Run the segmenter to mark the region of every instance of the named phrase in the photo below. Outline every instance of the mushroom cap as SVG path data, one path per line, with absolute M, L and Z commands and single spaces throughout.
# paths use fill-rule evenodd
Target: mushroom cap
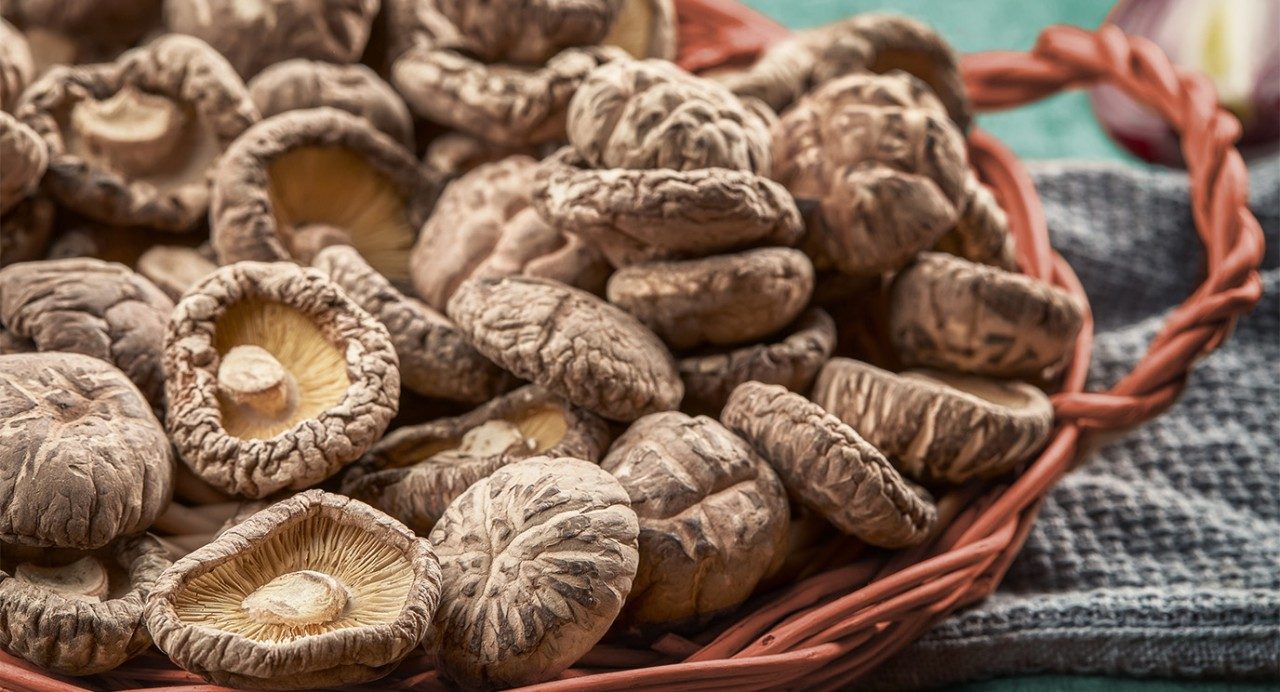
M 925 541 L 937 520 L 936 508 L 927 493 L 904 480 L 883 455 L 848 426 L 813 402 L 780 386 L 749 381 L 735 389 L 721 415 L 722 423 L 746 439 L 774 467 L 788 491 L 845 533 L 854 535 L 868 544 L 889 548 L 907 547 Z
M 803 252 L 788 248 L 763 248 L 699 259 L 632 265 L 616 271 L 608 281 L 607 296 L 609 301 L 627 311 L 652 330 L 674 349 L 686 349 L 703 344 L 730 345 L 753 341 L 771 334 L 791 323 L 807 305 L 812 294 L 814 274 L 812 264 Z
M 137 385 L 152 404 L 159 406 L 163 400 L 165 375 L 162 366 L 163 337 L 174 303 L 147 279 L 120 264 L 85 258 L 17 263 L 0 269 L 0 321 L 11 331 L 34 342 L 39 350 L 79 353 L 101 359 L 118 367 Z
M 398 291 L 386 278 L 379 274 L 351 246 L 334 246 L 323 249 L 315 258 L 314 266 L 327 273 L 329 278 L 345 290 L 350 298 L 386 326 L 398 357 L 402 385 L 422 395 L 470 403 L 480 403 L 490 399 L 508 387 L 510 377 L 501 368 L 475 350 L 448 318 L 421 302 Z
M 74 353 L 25 353 L 0 356 L 0 471 L 6 491 L 0 499 L 0 541 L 24 545 L 95 549 L 121 536 L 146 530 L 171 500 L 173 454 L 163 429 L 137 387 L 108 362 Z
M 15 119 L 6 112 L 0 111 L 0 158 L 6 163 L 0 170 L 0 214 L 6 213 L 20 201 L 32 195 L 36 190 L 46 170 L 49 158 L 47 145 L 34 130 Z
M 545 145 L 511 146 L 496 144 L 466 133 L 450 131 L 436 137 L 429 142 L 423 155 L 423 164 L 453 181 L 482 165 L 501 161 L 509 157 L 520 156 L 531 156 L 540 157 Z
M 428 534 L 450 503 L 471 485 L 507 464 L 535 455 L 565 456 L 592 461 L 600 459 L 609 443 L 609 427 L 598 417 L 531 384 L 497 398 L 464 415 L 401 428 L 387 435 L 343 475 L 342 494 L 367 502 L 402 521 L 421 535 Z
M 438 194 L 439 182 L 432 173 L 423 169 L 408 151 L 363 119 L 331 107 L 286 112 L 259 122 L 234 143 L 217 168 L 210 214 L 212 243 L 221 264 L 245 260 L 273 261 L 291 259 L 307 263 L 325 243 L 344 242 L 357 248 L 379 272 L 396 282 L 407 283 L 409 251 Z M 325 230 L 339 232 L 339 239 L 324 238 Z M 321 231 L 320 244 L 314 232 Z
M 12 565 L 0 566 L 0 647 L 51 672 L 67 675 L 88 675 L 109 671 L 148 648 L 152 642 L 143 621 L 145 600 L 159 576 L 171 564 L 161 544 L 150 534 L 122 538 L 94 557 L 105 562 L 109 581 L 107 598 L 89 601 L 65 595 L 25 581 L 15 575 Z M 14 560 L 20 551 L 9 549 L 5 561 Z M 43 550 L 39 560 L 49 560 L 49 552 Z
M 429 537 L 440 555 L 443 576 L 442 605 L 434 621 L 438 664 L 443 675 L 466 688 L 509 687 L 551 679 L 581 657 L 605 634 L 620 610 L 636 576 L 638 523 L 625 491 L 616 479 L 595 464 L 577 459 L 540 457 L 507 465 L 473 485 L 451 504 Z
M 954 228 L 940 239 L 934 250 L 953 254 L 968 260 L 994 266 L 1007 271 L 1018 271 L 1014 240 L 1009 230 L 1007 216 L 989 189 L 978 180 L 976 175 L 971 173 L 966 177 L 965 200 L 961 213 Z
M 396 355 L 386 328 L 356 304 L 321 272 L 287 263 L 242 262 L 220 268 L 191 289 L 175 308 L 165 340 L 164 362 L 168 408 L 166 423 L 181 458 L 206 482 L 227 493 L 260 498 L 286 488 L 302 489 L 324 480 L 361 455 L 381 436 L 397 410 L 400 381 Z M 264 351 L 295 387 L 284 416 L 259 415 L 226 395 L 219 375 L 222 362 L 239 346 Z
M 689 412 L 718 415 L 731 394 L 742 383 L 752 381 L 780 385 L 794 392 L 806 392 L 823 365 L 831 357 L 837 342 L 836 325 L 827 312 L 820 308 L 811 308 L 801 315 L 786 331 L 784 337 L 776 341 L 752 344 L 726 350 L 712 349 L 685 355 L 676 361 L 685 390 L 682 409 Z
M 400 523 L 360 501 L 312 489 L 267 507 L 175 563 L 159 577 L 146 606 L 146 622 L 157 646 L 184 668 L 218 684 L 268 689 L 308 689 L 361 683 L 382 677 L 416 648 L 427 633 L 441 594 L 440 567 L 429 541 L 417 537 Z M 337 595 L 339 610 L 317 611 L 318 606 Z M 294 586 L 282 593 L 272 583 Z
M 32 353 L 37 351 L 35 344 L 26 338 L 18 336 L 7 330 L 0 323 L 0 355 L 19 353 Z
M 225 148 L 259 118 L 243 82 L 220 55 L 201 41 L 187 36 L 167 35 L 120 56 L 115 63 L 52 69 L 25 92 L 17 115 L 46 141 L 51 156 L 45 185 L 60 203 L 91 219 L 122 226 L 142 226 L 170 231 L 187 231 L 204 219 L 208 207 L 210 171 Z M 92 142 L 108 142 L 115 156 L 133 156 L 131 167 L 143 162 L 149 169 L 128 173 L 118 164 L 108 164 L 90 148 Z M 156 138 L 140 146 L 128 139 L 138 134 L 142 117 L 150 117 L 148 134 Z M 81 129 L 76 114 L 97 120 L 99 133 L 90 139 Z
M 42 29 L 52 30 L 86 43 L 103 44 L 125 47 L 134 44 L 157 26 L 160 18 L 160 0 L 113 0 L 107 3 L 94 0 L 6 0 L 2 9 L 5 18 L 23 31 Z
M 581 407 L 613 420 L 630 421 L 649 413 L 677 408 L 684 391 L 670 353 L 654 334 L 625 312 L 585 292 L 549 280 L 531 277 L 509 277 L 501 279 L 469 280 L 460 286 L 448 303 L 448 314 L 478 350 L 521 379 L 529 380 Z
M 370 68 L 360 64 L 342 65 L 319 61 L 296 58 L 272 64 L 248 82 L 248 91 L 264 119 L 288 111 L 328 106 L 360 116 L 410 150 L 414 149 L 414 134 L 412 117 L 400 96 Z
M 0 111 L 11 112 L 15 107 L 21 94 L 36 76 L 31 50 L 25 36 L 6 20 L 0 18 Z
M 189 288 L 216 270 L 217 266 L 194 248 L 184 246 L 164 245 L 155 245 L 146 250 L 136 261 L 137 272 L 148 279 L 157 287 L 173 300 L 179 300 Z
M 461 36 L 467 49 L 487 62 L 506 62 L 518 64 L 543 64 L 564 49 L 597 44 L 606 36 L 622 6 L 622 0 L 499 0 L 487 3 L 476 3 L 470 0 L 433 0 L 445 17 L 450 20 Z
M 723 168 L 768 175 L 770 167 L 770 116 L 749 108 L 726 88 L 712 81 L 696 77 L 663 60 L 622 60 L 601 66 L 589 74 L 569 103 L 567 132 L 570 143 L 592 168 L 669 169 L 682 171 L 706 168 Z
M 416 294 L 433 307 L 442 311 L 459 284 L 470 278 L 496 278 L 515 275 L 542 276 L 595 293 L 601 292 L 610 269 L 599 253 L 576 236 L 568 235 L 546 222 L 531 205 L 531 194 L 540 165 L 532 157 L 518 155 L 480 166 L 448 184 L 418 238 L 409 261 Z
M 890 339 L 905 364 L 1004 378 L 1053 378 L 1059 373 L 1069 359 L 1083 321 L 1083 307 L 1067 292 L 1028 276 L 1005 271 L 941 253 L 922 253 L 914 263 L 896 276 L 890 292 Z
M 380 4 L 378 0 L 346 0 L 342 2 L 327 2 L 323 0 L 264 0 L 247 4 L 239 0 L 202 0 L 198 3 L 181 0 L 164 0 L 164 22 L 169 31 L 196 36 L 217 49 L 246 80 L 268 66 L 289 58 L 304 58 L 339 63 L 349 63 L 358 60 L 364 49 Z
M 613 444 L 600 466 L 616 477 L 626 490 L 639 521 L 639 568 L 620 619 L 633 626 L 697 624 L 746 600 L 787 542 L 789 515 L 786 493 L 775 473 L 746 443 L 713 419 L 702 416 L 693 419 L 679 412 L 662 412 L 639 419 Z
M 673 0 L 623 0 L 621 8 L 608 34 L 601 42 L 606 45 L 618 46 L 637 59 L 653 58 L 674 61 L 677 53 L 676 11 Z
M 911 18 L 894 14 L 866 13 L 848 18 L 848 30 L 855 32 L 868 42 L 871 48 L 871 60 L 866 66 L 871 72 L 882 74 L 895 70 L 902 70 L 923 81 L 943 104 L 949 117 L 963 131 L 968 131 L 972 118 L 972 109 L 960 75 L 958 54 L 940 34 L 926 24 Z M 820 68 L 814 72 L 821 82 L 840 76 L 843 72 Z
M 56 206 L 44 193 L 37 193 L 18 202 L 0 217 L 4 232 L 0 234 L 0 268 L 14 263 L 38 260 L 45 256 L 46 250 L 53 235 Z
M 781 184 L 749 172 L 714 167 L 681 172 L 667 169 L 590 169 L 572 148 L 565 148 L 543 162 L 544 172 L 532 195 L 540 215 L 555 227 L 577 235 L 598 249 L 615 267 L 655 260 L 697 257 L 760 245 L 792 245 L 800 238 L 804 226 L 792 196 Z
M 1053 427 L 1053 409 L 1046 394 L 1029 384 L 931 371 L 912 371 L 896 374 L 856 360 L 837 358 L 826 363 L 814 386 L 812 400 L 859 432 L 868 441 L 884 452 L 904 473 L 921 482 L 963 483 L 973 478 L 988 478 L 1003 475 L 1031 457 L 1048 439 Z

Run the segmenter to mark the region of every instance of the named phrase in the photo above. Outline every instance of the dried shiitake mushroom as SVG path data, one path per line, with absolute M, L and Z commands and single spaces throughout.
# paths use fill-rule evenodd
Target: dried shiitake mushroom
M 171 498 L 173 453 L 164 431 L 141 393 L 122 373 L 103 360 L 73 353 L 27 353 L 0 356 L 0 471 L 4 492 L 0 496 L 0 541 L 24 545 L 92 549 L 99 548 L 121 536 L 145 530 L 165 508 Z
M 0 355 L 19 353 L 30 353 L 38 351 L 35 344 L 28 339 L 18 336 L 7 330 L 0 323 Z
M 971 261 L 987 264 L 1009 271 L 1017 271 L 1017 265 L 1013 238 L 1009 231 L 1007 216 L 989 189 L 980 182 L 974 174 L 966 176 L 965 197 L 962 210 L 955 227 L 942 237 L 934 249 L 938 251 L 950 253 Z
M 670 353 L 652 332 L 621 310 L 589 294 L 550 280 L 531 277 L 509 277 L 501 279 L 473 279 L 462 284 L 449 301 L 448 314 L 479 351 L 511 372 L 601 416 L 618 421 L 631 421 L 649 413 L 677 408 L 684 391 Z
M 7 21 L 0 19 L 0 111 L 11 112 L 16 105 L 19 97 L 34 78 L 35 72 L 33 58 L 26 38 Z
M 674 60 L 677 52 L 676 14 L 673 0 L 623 0 L 618 16 L 603 43 L 620 47 L 637 59 L 655 58 Z
M 169 231 L 187 231 L 205 218 L 208 203 L 210 171 L 224 149 L 259 117 L 244 85 L 224 59 L 200 40 L 170 34 L 124 54 L 114 63 L 55 69 L 27 89 L 17 115 L 46 140 L 51 154 L 46 186 L 59 202 L 90 219 L 122 226 L 140 226 Z
M 76 551 L 39 549 L 4 546 L 0 553 L 0 647 L 47 670 L 66 675 L 89 675 L 111 670 L 148 648 L 152 642 L 143 622 L 144 603 L 157 578 L 171 564 L 160 543 L 149 534 L 122 538 L 106 548 L 88 553 Z
M 0 216 L 0 227 L 4 228 L 0 236 L 0 268 L 14 263 L 38 260 L 45 256 L 46 250 L 53 236 L 56 206 L 44 193 L 36 193 L 15 204 L 9 211 Z
M 289 58 L 304 58 L 339 63 L 355 62 L 363 51 L 379 6 L 378 0 L 345 0 L 341 2 L 328 2 L 324 0 L 203 0 L 164 0 L 164 24 L 169 31 L 198 37 L 218 50 L 246 80 L 268 66 Z
M 418 295 L 431 306 L 443 311 L 456 288 L 468 278 L 497 278 L 514 275 L 542 276 L 595 293 L 601 293 L 610 269 L 601 256 L 575 236 L 567 235 L 545 222 L 531 204 L 531 194 L 539 164 L 532 158 L 521 155 L 482 165 L 448 185 L 419 236 L 410 259 L 413 283 Z
M 582 656 L 605 634 L 620 610 L 636 576 L 638 523 L 625 491 L 616 479 L 595 464 L 577 459 L 540 457 L 508 465 L 472 486 L 450 505 L 429 537 L 439 554 L 442 570 L 442 602 L 433 624 L 438 667 L 445 676 L 467 689 L 508 687 L 550 680 Z
M 881 453 L 850 427 L 800 395 L 776 385 L 748 382 L 736 388 L 720 416 L 725 425 L 749 441 L 778 473 L 787 490 L 842 531 L 854 535 L 869 544 L 889 548 L 912 546 L 927 538 L 937 518 L 936 509 L 928 493 L 904 480 Z
M 1048 398 L 1041 390 L 1029 384 L 932 371 L 909 371 L 898 375 L 856 360 L 836 358 L 826 364 L 815 383 L 812 398 L 819 405 L 858 431 L 865 439 L 887 455 L 903 473 L 923 482 L 962 483 L 973 478 L 988 478 L 1004 474 L 1032 456 L 1047 441 L 1052 428 L 1054 414 Z
M 286 112 L 258 123 L 235 142 L 219 165 L 210 212 L 212 243 L 221 264 L 245 260 L 269 261 L 291 259 L 308 264 L 319 250 L 331 244 L 353 245 L 379 273 L 402 285 L 409 279 L 408 258 L 418 230 L 431 212 L 439 184 L 403 147 L 359 117 L 330 107 Z
M 396 518 L 421 535 L 429 533 L 448 505 L 471 485 L 509 463 L 533 456 L 565 456 L 592 461 L 599 460 L 608 444 L 609 432 L 606 424 L 595 415 L 571 405 L 532 384 L 498 398 L 462 416 L 397 429 L 375 445 L 363 459 L 345 472 L 342 494 L 364 501 Z
M 781 385 L 794 392 L 806 392 L 823 365 L 831 357 L 837 342 L 836 327 L 830 315 L 820 308 L 811 308 L 791 325 L 780 340 L 742 346 L 728 350 L 708 349 L 683 355 L 677 361 L 677 367 L 686 390 L 681 409 L 691 413 L 718 415 L 734 389 L 744 382 L 753 381 Z
M 364 453 L 381 436 L 397 409 L 400 382 L 396 355 L 385 327 L 362 309 L 319 271 L 287 263 L 241 262 L 218 270 L 191 288 L 175 309 L 165 339 L 164 361 L 168 407 L 166 425 L 181 457 L 204 481 L 229 494 L 260 498 L 283 489 L 303 489 L 324 480 Z
M 451 179 L 457 178 L 484 164 L 495 163 L 509 157 L 526 156 L 541 158 L 542 150 L 547 148 L 543 145 L 521 146 L 508 146 L 489 142 L 472 135 L 459 132 L 447 132 L 433 139 L 428 145 L 423 155 L 423 164 Z
M 472 348 L 460 332 L 445 316 L 414 298 L 402 294 L 370 266 L 355 249 L 348 246 L 332 246 L 321 251 L 314 260 L 314 266 L 324 271 L 358 304 L 387 327 L 398 356 L 402 385 L 423 395 L 470 403 L 485 402 L 507 387 L 510 377 L 501 368 Z
M 1069 359 L 1083 321 L 1082 306 L 1067 292 L 1036 279 L 940 253 L 922 253 L 915 263 L 896 276 L 890 293 L 890 338 L 904 363 L 910 366 L 923 366 L 1002 378 L 1055 378 Z
M 108 61 L 158 27 L 162 0 L 6 0 L 0 6 L 0 14 L 24 34 L 30 48 L 37 77 L 53 66 Z
M 694 625 L 745 601 L 771 566 L 779 560 L 787 539 L 789 514 L 786 494 L 775 472 L 742 440 L 710 417 L 691 418 L 679 412 L 663 412 L 640 418 L 613 444 L 600 466 L 617 478 L 627 492 L 639 522 L 639 567 L 620 620 L 633 627 Z
M 47 168 L 49 156 L 47 146 L 37 133 L 5 112 L 0 111 L 0 159 L 5 163 L 0 169 L 0 214 L 5 214 L 19 202 L 34 194 Z
M 360 502 L 313 489 L 277 503 L 239 523 L 208 544 L 181 559 L 159 577 L 146 605 L 146 622 L 157 646 L 180 666 L 220 685 L 265 689 L 307 689 L 356 684 L 382 677 L 415 649 L 426 635 L 440 598 L 440 567 L 430 544 L 388 516 Z
M 517 64 L 543 64 L 566 48 L 597 44 L 604 38 L 619 13 L 623 0 L 502 0 L 486 3 L 477 3 L 466 0 L 432 0 L 441 13 L 463 37 L 465 47 L 485 62 L 503 62 Z
M 737 253 L 690 260 L 632 265 L 614 272 L 607 285 L 607 299 L 633 315 L 675 349 L 686 349 L 703 344 L 730 345 L 748 342 L 770 335 L 792 322 L 806 306 L 812 293 L 814 279 L 812 264 L 803 252 L 788 248 L 764 248 Z
M 78 258 L 19 263 L 0 269 L 0 323 L 19 336 L 32 340 L 41 351 L 59 351 L 86 354 L 116 365 L 140 388 L 149 401 L 159 406 L 164 392 L 164 374 L 161 364 L 164 332 L 173 306 L 172 301 L 145 278 L 122 265 L 98 260 Z
M 414 148 L 413 122 L 407 107 L 396 92 L 369 67 L 360 64 L 344 65 L 298 58 L 277 63 L 266 68 L 248 83 L 248 89 L 263 118 L 288 111 L 328 106 L 360 116 L 410 150 Z
M 145 251 L 136 262 L 137 271 L 147 278 L 173 300 L 179 300 L 188 289 L 217 269 L 217 265 L 208 259 L 195 248 L 182 246 L 156 245 Z

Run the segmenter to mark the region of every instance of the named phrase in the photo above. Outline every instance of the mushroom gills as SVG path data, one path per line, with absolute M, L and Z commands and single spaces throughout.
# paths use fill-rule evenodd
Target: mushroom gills
M 19 580 L 59 594 L 67 598 L 92 602 L 99 602 L 106 599 L 109 593 L 109 576 L 106 567 L 97 559 L 91 556 L 86 556 L 68 564 L 49 566 L 43 566 L 28 562 L 21 563 L 14 569 L 14 577 Z

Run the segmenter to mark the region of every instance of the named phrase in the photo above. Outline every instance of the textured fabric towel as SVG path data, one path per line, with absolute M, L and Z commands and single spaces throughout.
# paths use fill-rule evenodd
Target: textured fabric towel
M 875 689 L 911 689 L 1006 675 L 1049 672 L 1176 678 L 1280 679 L 1280 260 L 1280 161 L 1271 159 L 1251 167 L 1251 204 L 1263 225 L 1268 248 L 1263 268 L 1264 296 L 1254 312 L 1240 321 L 1227 345 L 1197 364 L 1179 401 L 1161 417 L 1101 447 L 1052 491 L 1024 547 L 995 596 L 941 623 L 866 681 Z M 1106 164 L 1042 163 L 1031 166 L 1048 218 L 1053 244 L 1077 271 L 1094 308 L 1097 334 L 1089 387 L 1105 388 L 1129 371 L 1172 308 L 1193 290 L 1202 273 L 1202 252 L 1193 228 L 1185 175 Z

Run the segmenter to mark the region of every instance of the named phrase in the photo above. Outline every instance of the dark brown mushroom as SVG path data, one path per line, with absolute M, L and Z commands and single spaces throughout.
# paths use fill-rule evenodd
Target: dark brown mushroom
M 249 81 L 248 90 L 264 119 L 287 111 L 328 106 L 360 116 L 410 150 L 414 149 L 413 121 L 407 107 L 396 92 L 371 69 L 361 64 L 343 65 L 298 58 L 279 62 L 270 66 Z

